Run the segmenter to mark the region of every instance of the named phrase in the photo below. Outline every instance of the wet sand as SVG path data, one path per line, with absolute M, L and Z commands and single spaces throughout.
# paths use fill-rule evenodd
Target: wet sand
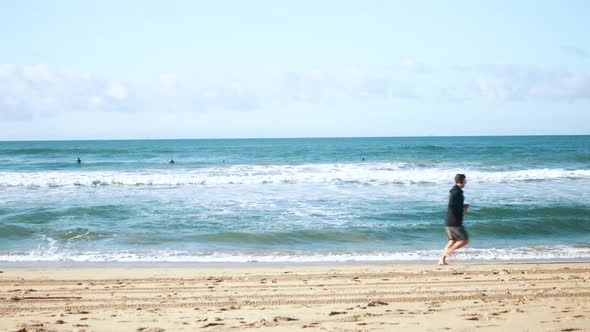
M 259 267 L 255 265 L 233 267 L 147 268 L 60 268 L 42 269 L 0 268 L 0 331 L 293 331 L 386 331 L 401 330 L 434 331 L 508 330 L 513 331 L 590 331 L 590 263 L 467 263 L 441 267 L 433 264 L 402 264 L 286 266 L 279 265 Z

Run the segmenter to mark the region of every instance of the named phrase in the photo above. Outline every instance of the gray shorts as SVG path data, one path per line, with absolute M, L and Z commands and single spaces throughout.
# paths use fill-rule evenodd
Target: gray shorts
M 464 227 L 462 226 L 458 226 L 460 227 L 446 227 L 446 231 L 448 239 L 451 240 L 459 241 L 463 240 L 467 240 L 469 239 L 468 234 Z

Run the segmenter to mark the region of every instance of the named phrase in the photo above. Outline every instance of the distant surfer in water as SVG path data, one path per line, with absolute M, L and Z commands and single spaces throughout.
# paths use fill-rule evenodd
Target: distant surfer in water
M 175 162 L 172 158 L 168 163 L 171 165 L 175 164 Z
M 81 160 L 78 156 L 76 163 L 79 165 L 83 162 Z
M 439 265 L 447 265 L 446 258 L 454 251 L 464 246 L 469 243 L 468 233 L 463 226 L 463 217 L 470 205 L 464 203 L 463 187 L 464 188 L 467 182 L 465 174 L 457 174 L 454 179 L 455 181 L 455 186 L 450 191 L 447 215 L 445 221 L 446 231 L 449 242 L 445 247 L 442 255 L 439 261 Z

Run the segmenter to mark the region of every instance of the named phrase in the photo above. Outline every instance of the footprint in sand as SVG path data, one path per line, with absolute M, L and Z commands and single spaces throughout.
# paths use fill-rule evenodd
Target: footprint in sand
M 291 321 L 297 321 L 298 319 L 290 317 L 282 316 L 276 316 L 278 317 L 274 317 L 273 320 L 274 322 Z
M 20 324 L 18 325 L 19 329 L 18 331 L 24 331 L 22 332 L 31 331 L 44 331 L 44 324 L 40 322 L 36 321 L 31 321 L 33 322 Z
M 371 307 L 382 306 L 388 305 L 388 303 L 381 301 L 373 301 L 369 302 L 367 306 Z
M 469 320 L 478 321 L 482 319 L 483 317 L 482 315 L 478 314 L 465 314 L 461 316 L 466 316 L 465 320 Z
M 317 327 L 319 327 L 317 326 L 321 324 L 318 322 L 312 322 L 308 324 L 302 326 L 302 328 L 313 328 Z
M 511 311 L 509 310 L 503 310 L 505 311 L 500 311 L 492 313 L 491 315 L 496 316 L 498 316 L 502 314 L 508 313 Z
M 272 322 L 265 320 L 267 319 L 260 319 L 260 320 L 249 323 L 246 324 L 247 327 L 253 327 L 257 328 L 264 327 L 269 327 L 274 326 L 277 324 Z

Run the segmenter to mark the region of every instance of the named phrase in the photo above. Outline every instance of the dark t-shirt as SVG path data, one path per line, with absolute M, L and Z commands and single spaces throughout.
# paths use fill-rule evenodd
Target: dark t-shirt
M 450 227 L 457 227 L 462 226 L 463 218 L 464 197 L 462 189 L 456 185 L 450 190 L 450 195 L 449 199 L 447 215 L 445 221 L 445 226 Z

